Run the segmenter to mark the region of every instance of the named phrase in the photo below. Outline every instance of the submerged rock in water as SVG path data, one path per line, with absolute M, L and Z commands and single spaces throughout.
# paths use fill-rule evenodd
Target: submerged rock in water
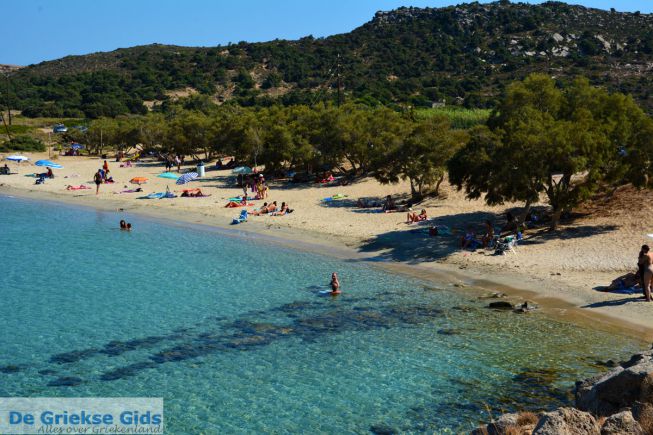
M 63 386 L 76 386 L 81 384 L 82 383 L 82 379 L 78 377 L 74 377 L 70 376 L 68 377 L 61 377 L 54 380 L 48 383 L 48 386 L 58 387 Z
M 460 332 L 454 329 L 453 329 L 444 328 L 437 331 L 437 334 L 442 335 L 458 335 L 459 333 Z
M 374 425 L 369 428 L 370 432 L 375 435 L 394 435 L 398 433 L 399 432 L 395 429 L 387 425 L 383 424 L 377 424 L 379 425 Z
M 50 363 L 56 363 L 61 364 L 77 362 L 95 355 L 100 351 L 97 349 L 86 349 L 84 350 L 74 351 L 53 355 L 50 359 Z
M 507 297 L 508 296 L 504 293 L 498 292 L 494 292 L 489 294 L 488 294 L 478 297 L 478 299 L 498 299 Z
M 488 308 L 494 309 L 507 310 L 511 310 L 515 308 L 513 304 L 507 301 L 498 301 L 494 302 L 491 302 L 488 306 Z
M 600 435 L 600 428 L 595 418 L 589 413 L 578 410 L 574 408 L 559 408 L 558 410 L 543 414 L 533 432 L 533 435 Z
M 0 373 L 10 374 L 11 373 L 16 373 L 20 371 L 20 367 L 15 365 L 8 365 L 6 366 L 0 367 Z

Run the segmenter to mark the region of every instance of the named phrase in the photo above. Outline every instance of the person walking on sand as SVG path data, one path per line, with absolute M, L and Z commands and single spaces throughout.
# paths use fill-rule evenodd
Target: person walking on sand
M 99 188 L 102 183 L 103 179 L 102 170 L 100 169 L 95 173 L 94 177 L 94 181 L 96 185 L 96 195 L 100 194 L 99 193 Z

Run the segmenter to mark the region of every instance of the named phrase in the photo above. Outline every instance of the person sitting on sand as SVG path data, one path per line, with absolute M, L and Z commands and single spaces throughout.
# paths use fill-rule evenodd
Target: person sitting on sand
M 474 230 L 470 227 L 468 227 L 466 234 L 462 237 L 461 242 L 461 247 L 462 249 L 473 248 L 475 243 L 476 243 L 476 236 Z
M 513 233 L 517 231 L 517 223 L 514 216 L 510 211 L 506 212 L 506 224 L 502 227 L 501 232 L 503 234 L 508 234 Z
M 412 213 L 408 212 L 407 217 L 407 224 L 414 223 L 422 221 L 426 221 L 428 219 L 426 210 L 424 209 L 423 208 L 418 216 L 416 212 Z
M 490 220 L 485 220 L 486 232 L 484 236 L 482 238 L 482 242 L 483 248 L 486 248 L 494 238 L 494 228 Z
M 340 285 L 338 277 L 336 272 L 332 272 L 331 280 L 330 285 L 332 290 L 332 294 L 336 294 L 339 293 Z
M 382 210 L 385 212 L 392 211 L 397 209 L 397 207 L 394 201 L 391 196 L 392 195 L 388 195 L 383 205 Z
M 45 177 L 53 179 L 54 177 L 54 175 L 52 170 L 49 166 L 45 175 Z
M 1 168 L 0 173 L 1 174 L 9 175 L 10 174 L 10 170 L 7 164 L 5 163 L 3 168 Z

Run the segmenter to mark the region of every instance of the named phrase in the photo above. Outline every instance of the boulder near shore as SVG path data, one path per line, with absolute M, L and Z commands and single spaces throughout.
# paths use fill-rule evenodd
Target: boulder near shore
M 505 414 L 497 419 L 472 431 L 472 435 L 632 435 L 653 435 L 653 349 L 635 354 L 627 361 L 623 362 L 608 372 L 576 383 L 574 390 L 575 400 L 575 407 L 564 407 L 540 414 L 522 413 Z

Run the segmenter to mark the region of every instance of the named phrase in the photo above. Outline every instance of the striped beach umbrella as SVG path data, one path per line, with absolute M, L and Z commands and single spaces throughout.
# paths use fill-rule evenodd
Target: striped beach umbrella
M 176 184 L 178 185 L 182 185 L 194 180 L 195 180 L 200 177 L 199 176 L 196 172 L 190 172 L 182 175 L 177 179 Z
M 57 169 L 61 169 L 64 167 L 61 165 L 53 162 L 49 160 L 39 160 L 35 162 L 36 166 L 53 168 Z

